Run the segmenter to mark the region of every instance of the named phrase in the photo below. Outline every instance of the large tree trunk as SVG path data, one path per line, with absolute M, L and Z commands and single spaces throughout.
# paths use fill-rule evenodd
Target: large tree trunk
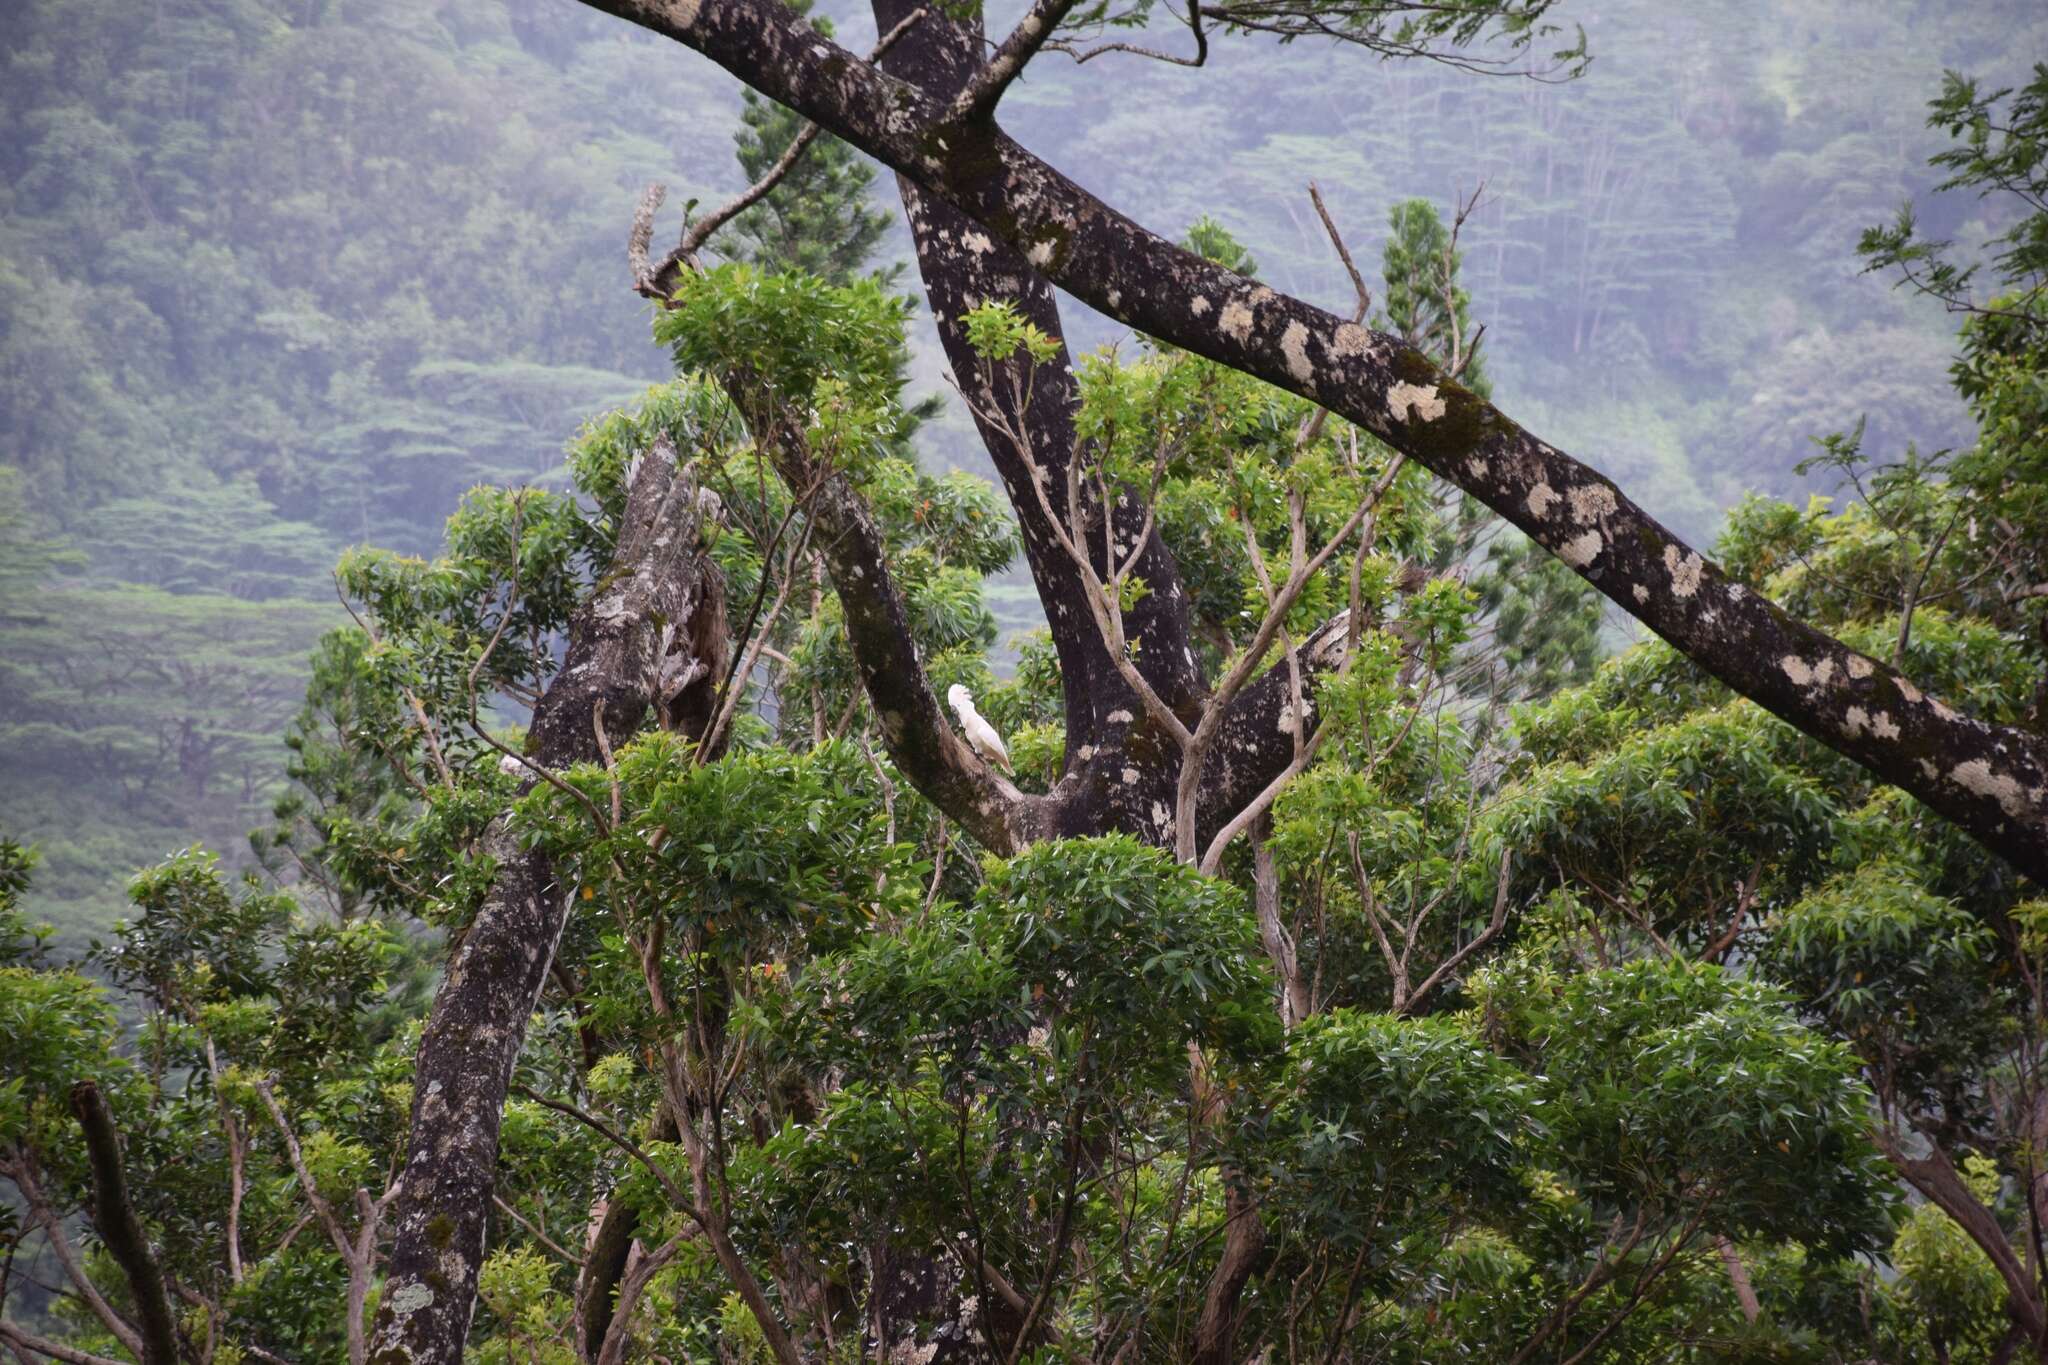
M 568 915 L 568 901 L 543 854 L 521 848 L 508 816 L 500 816 L 484 837 L 498 870 L 494 884 L 456 950 L 430 1014 L 417 1059 L 407 1160 L 400 1178 L 392 1253 L 376 1320 L 370 1358 L 382 1365 L 416 1362 L 458 1365 L 472 1314 L 494 1187 L 501 1114 L 516 1059 Z M 700 490 L 676 468 L 676 451 L 664 438 L 645 454 L 631 486 L 612 568 L 572 620 L 565 662 L 535 708 L 527 748 L 528 763 L 551 772 L 600 757 L 599 723 L 607 745 L 622 745 L 637 730 L 651 706 L 663 705 L 671 716 L 706 714 L 695 695 L 722 675 L 725 659 L 723 600 L 715 570 L 699 550 Z M 681 623 L 665 644 L 662 622 Z M 521 794 L 540 779 L 528 771 Z
M 2029 875 L 2048 881 L 2048 737 L 1965 717 L 1893 669 L 1792 618 L 1687 546 L 1597 472 L 1536 438 L 1397 337 L 1368 330 L 1183 251 L 1106 205 L 1005 135 L 988 117 L 957 116 L 951 101 L 878 70 L 821 37 L 778 0 L 585 0 L 700 51 L 762 93 L 804 114 L 954 207 L 1033 264 L 1043 276 L 1126 324 L 1323 404 L 1484 502 L 1713 675 L 1796 727 L 1914 795 Z M 1274 773 L 1287 761 L 1272 745 Z

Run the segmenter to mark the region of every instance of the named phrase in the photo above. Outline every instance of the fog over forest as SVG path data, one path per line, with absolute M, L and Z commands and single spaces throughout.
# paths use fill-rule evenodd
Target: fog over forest
M 6 0 L 0 47 L 0 825 L 44 853 L 29 907 L 73 936 L 111 921 L 130 870 L 195 841 L 239 855 L 283 785 L 283 727 L 301 704 L 314 641 L 344 618 L 329 573 L 339 552 L 362 542 L 430 555 L 464 489 L 487 480 L 565 487 L 561 450 L 582 424 L 673 372 L 625 278 L 624 237 L 636 195 L 651 180 L 708 205 L 743 185 L 732 151 L 741 98 L 734 81 L 684 49 L 558 0 L 47 0 Z M 1486 191 L 1461 244 L 1497 400 L 1524 424 L 1591 463 L 1697 544 L 1749 490 L 1795 495 L 1812 436 L 1865 424 L 1865 447 L 1880 456 L 1963 441 L 1968 425 L 1947 380 L 1954 322 L 1936 305 L 1857 272 L 1856 234 L 1916 198 L 1929 232 L 1970 242 L 1993 230 L 1966 196 L 1933 197 L 1925 107 L 1946 67 L 2009 84 L 2048 43 L 2048 10 L 2030 0 L 1949 4 L 1604 0 L 1568 6 L 1595 58 L 1581 80 L 1547 83 L 1256 41 L 1223 44 L 1200 72 L 1114 56 L 1079 68 L 1048 56 L 1004 104 L 1005 126 L 1094 191 L 1173 238 L 1206 213 L 1233 232 L 1275 287 L 1337 307 L 1350 295 L 1305 192 L 1317 180 L 1362 262 L 1376 261 L 1393 204 Z M 917 438 L 926 466 L 988 470 L 957 403 Z M 945 391 L 929 319 L 917 323 L 913 379 L 924 392 Z M 1117 340 L 1116 328 L 1069 303 L 1077 350 Z M 996 598 L 1006 632 L 1028 628 L 1037 606 L 1022 588 Z M 873 22 L 849 7 L 841 36 L 862 48 Z M 885 175 L 875 202 L 901 218 Z M 900 228 L 881 259 L 908 257 Z
M 0 0 L 0 1356 L 29 1365 L 1440 1365 L 2048 1365 L 2048 5 L 2039 0 L 995 0 Z

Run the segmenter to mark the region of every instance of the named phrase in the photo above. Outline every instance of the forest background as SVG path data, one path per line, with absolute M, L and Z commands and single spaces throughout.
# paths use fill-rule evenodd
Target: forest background
M 738 89 L 687 51 L 555 0 L 158 0 L 6 0 L 0 26 L 0 826 L 43 854 L 27 910 L 73 943 L 113 921 L 131 872 L 191 843 L 238 851 L 285 787 L 284 727 L 303 700 L 315 640 L 343 617 L 330 572 L 343 547 L 365 542 L 431 555 L 462 490 L 481 481 L 563 487 L 562 448 L 584 421 L 673 373 L 625 284 L 623 234 L 636 193 L 653 179 L 710 203 L 737 189 Z M 1697 544 L 1747 489 L 1798 496 L 1811 436 L 1866 424 L 1865 448 L 1880 459 L 1966 441 L 1969 423 L 1946 378 L 1955 330 L 1938 306 L 1859 273 L 1855 235 L 1935 183 L 1925 108 L 1947 66 L 2007 85 L 2048 45 L 2048 13 L 2028 0 L 1952 4 L 1606 0 L 1572 6 L 1596 59 L 1582 80 L 1554 85 L 1300 47 L 1238 46 L 1200 75 L 1134 61 L 1109 80 L 1048 60 L 1005 104 L 1006 125 L 1169 236 L 1208 213 L 1253 250 L 1265 280 L 1310 299 L 1349 296 L 1304 192 L 1314 177 L 1362 255 L 1376 254 L 1389 207 L 1412 195 L 1442 204 L 1486 186 L 1464 239 L 1463 279 L 1485 319 L 1495 393 L 1532 428 L 1578 452 Z M 958 403 L 917 435 L 924 465 L 988 470 Z M 1924 199 L 1925 230 L 1968 243 L 1993 230 L 1966 195 Z M 928 317 L 913 330 L 915 391 L 945 393 Z M 1030 627 L 1037 609 L 1021 573 L 993 598 L 1007 632 Z M 1077 351 L 1114 338 L 1110 325 L 1067 302 Z M 899 228 L 881 257 L 908 256 Z

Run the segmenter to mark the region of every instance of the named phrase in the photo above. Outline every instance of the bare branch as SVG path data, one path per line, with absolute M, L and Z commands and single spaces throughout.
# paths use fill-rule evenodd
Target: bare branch
M 695 270 L 697 256 L 711 236 L 744 211 L 761 201 L 788 176 L 823 129 L 815 122 L 805 122 L 776 161 L 754 183 L 684 230 L 678 245 L 657 265 L 650 265 L 648 259 L 654 216 L 665 196 L 665 187 L 655 183 L 642 192 L 629 241 L 629 260 L 636 290 L 647 296 L 664 298 L 672 291 L 677 266 L 686 264 Z M 921 7 L 891 28 L 868 54 L 870 63 L 878 59 L 929 12 Z
M 122 1365 L 119 1362 L 47 1339 L 10 1320 L 0 1319 L 0 1338 L 17 1352 L 29 1352 L 70 1365 Z
M 1512 856 L 1512 849 L 1503 849 L 1497 874 L 1497 884 L 1492 916 L 1486 928 L 1447 958 L 1418 986 L 1402 1001 L 1396 1004 L 1395 1013 L 1413 1013 L 1428 996 L 1464 962 L 1499 936 L 1506 922 L 1509 881 L 1508 873 Z
M 516 1084 L 510 1087 L 511 1091 L 543 1107 L 570 1117 L 590 1128 L 647 1170 L 668 1197 L 672 1206 L 701 1225 L 704 1219 L 696 1204 L 641 1147 L 605 1121 L 572 1104 L 543 1095 L 526 1086 Z
M 991 117 L 1000 99 L 1073 8 L 1078 0 L 1032 0 L 1031 7 L 954 101 L 947 116 L 948 122 L 967 123 Z

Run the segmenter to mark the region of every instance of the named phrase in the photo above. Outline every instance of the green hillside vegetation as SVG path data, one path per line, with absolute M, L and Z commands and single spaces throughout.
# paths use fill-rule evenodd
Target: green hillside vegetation
M 455 497 L 478 481 L 561 487 L 557 454 L 583 421 L 662 375 L 622 281 L 621 241 L 633 194 L 650 179 L 709 202 L 739 182 L 730 156 L 739 103 L 688 58 L 564 4 L 188 0 L 151 6 L 22 0 L 0 41 L 0 461 L 20 476 L 0 488 L 16 545 L 49 540 L 76 554 L 48 579 L 13 579 L 0 648 L 0 821 L 41 841 L 47 861 L 35 903 L 69 931 L 108 922 L 125 868 L 196 839 L 233 849 L 277 790 L 284 756 L 265 739 L 292 710 L 313 640 L 340 619 L 326 571 L 343 545 L 368 542 L 429 554 Z M 2048 23 L 2029 4 L 1663 8 L 1633 0 L 1583 15 L 1597 58 L 1588 77 L 1562 86 L 1474 76 L 1417 62 L 1364 66 L 1310 47 L 1219 51 L 1220 80 L 1149 64 L 1035 67 L 1008 117 L 1069 164 L 1114 166 L 1119 192 L 1169 232 L 1209 215 L 1250 244 L 1277 286 L 1344 297 L 1302 192 L 1318 178 L 1342 221 L 1366 229 L 1411 195 L 1441 204 L 1483 182 L 1488 190 L 1465 236 L 1465 278 L 1487 310 L 1495 378 L 1527 421 L 1583 452 L 1696 536 L 1751 486 L 1787 489 L 1810 436 L 1864 422 L 1872 451 L 1954 443 L 1967 428 L 1941 380 L 1948 347 L 1942 318 L 1854 275 L 1852 232 L 1931 184 L 1919 106 L 1944 65 L 2004 76 Z M 928 465 L 986 468 L 957 408 L 919 443 Z M 1983 236 L 1982 206 L 1954 195 L 1931 207 L 1940 235 Z M 922 391 L 944 394 L 935 351 L 920 329 L 912 371 Z M 1190 166 L 1176 129 L 1194 125 L 1227 156 Z M 626 118 L 622 88 L 660 88 L 658 119 Z M 1031 621 L 997 600 L 1006 633 Z M 1077 340 L 1106 337 L 1076 313 Z
M 871 605 L 826 574 L 827 486 L 850 490 L 901 594 L 904 645 L 938 693 L 969 687 L 1027 794 L 1064 780 L 1068 682 L 1019 570 L 1021 530 L 958 411 L 931 403 L 936 356 L 905 283 L 883 176 L 831 138 L 642 315 L 624 284 L 623 224 L 645 179 L 706 201 L 771 164 L 797 123 L 569 5 L 170 3 L 153 15 L 33 0 L 7 45 L 0 440 L 0 1339 L 23 1361 L 367 1362 L 375 1327 L 436 1304 L 398 1285 L 410 1146 L 435 1118 L 442 1006 L 493 973 L 533 972 L 513 1028 L 457 1040 L 501 1052 L 513 1084 L 473 1201 L 422 1226 L 455 1261 L 457 1220 L 483 1230 L 467 1358 L 492 1365 L 900 1359 L 1958 1365 L 2048 1359 L 2048 899 L 1985 846 L 1653 641 L 1600 657 L 1601 606 L 1589 585 L 1363 427 L 1198 355 L 1134 338 L 1076 355 L 1078 467 L 1143 496 L 1181 573 L 1203 676 L 1284 653 L 1344 609 L 1350 647 L 1278 713 L 1298 764 L 1271 807 L 1199 860 L 1121 833 L 982 843 L 922 793 L 849 631 Z M 1636 2 L 1591 15 L 1595 74 L 1561 86 L 1295 52 L 1239 56 L 1172 118 L 1140 112 L 1176 73 L 1142 70 L 1114 104 L 1046 57 L 1019 100 L 1025 132 L 1095 156 L 1193 249 L 1235 271 L 1346 299 L 1302 187 L 1320 180 L 1371 271 L 1370 321 L 1597 452 L 1748 585 L 1987 722 L 2048 733 L 2048 66 L 2017 94 L 1935 69 L 2010 63 L 2033 12 L 1769 6 L 1776 27 Z M 591 749 L 544 772 L 554 691 L 602 629 L 632 631 L 636 687 L 576 695 Z M 1008 303 L 977 302 L 962 321 L 983 374 L 1042 383 L 1059 346 Z M 606 612 L 640 582 L 653 546 L 695 578 L 689 611 Z M 560 908 L 553 930 L 490 957 L 508 885 Z M 1238 139 L 1224 172 L 1191 177 L 1172 144 L 1180 117 Z M 663 90 L 664 127 L 627 127 L 624 85 Z M 1461 224 L 1452 190 L 1483 176 L 1491 199 Z M 1272 585 L 1327 541 L 1290 603 Z M 1151 586 L 1118 579 L 1100 600 L 1136 607 Z

